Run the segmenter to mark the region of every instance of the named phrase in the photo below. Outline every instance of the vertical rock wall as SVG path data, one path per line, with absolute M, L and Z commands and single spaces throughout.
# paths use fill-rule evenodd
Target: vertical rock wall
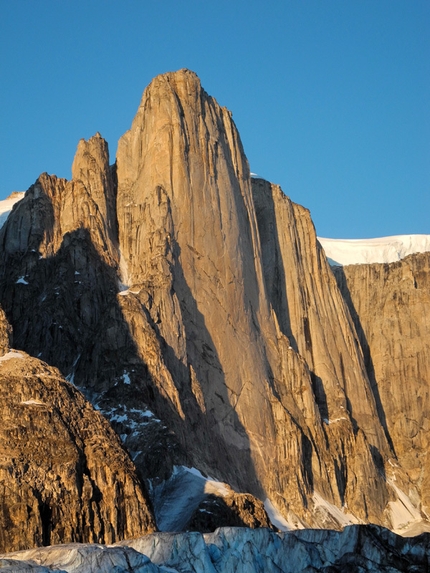
M 395 454 L 396 463 L 404 469 L 410 481 L 406 480 L 403 486 L 413 499 L 421 499 L 423 512 L 429 516 L 430 510 L 429 482 L 430 478 L 429 437 L 430 405 L 430 253 L 411 255 L 396 263 L 387 264 L 353 265 L 335 268 L 335 275 L 342 293 L 350 308 L 363 349 L 367 368 L 377 399 L 379 415 Z
M 311 521 L 310 509 L 315 488 L 340 506 L 347 502 L 362 519 L 378 519 L 388 499 L 384 484 L 376 479 L 389 450 L 377 416 L 375 404 L 352 323 L 323 255 L 319 250 L 308 212 L 285 199 L 281 191 L 265 182 L 255 183 L 252 193 L 247 162 L 230 114 L 203 91 L 196 75 L 186 70 L 156 78 L 145 92 L 130 131 L 119 142 L 117 161 L 118 191 L 118 222 L 123 278 L 135 293 L 145 292 L 147 308 L 166 350 L 165 358 L 180 397 L 185 441 L 192 435 L 190 446 L 209 471 L 218 470 L 220 476 L 257 494 L 275 496 L 284 510 L 291 508 Z M 363 458 L 356 464 L 357 446 Z

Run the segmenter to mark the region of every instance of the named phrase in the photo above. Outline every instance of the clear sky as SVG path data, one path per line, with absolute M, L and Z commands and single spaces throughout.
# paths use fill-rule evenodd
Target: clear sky
M 109 144 L 113 164 L 119 137 L 129 128 L 145 87 L 157 74 L 186 67 L 198 74 L 206 91 L 233 112 L 252 171 L 280 185 L 292 200 L 310 208 L 319 236 L 337 238 L 361 238 L 414 233 L 430 234 L 430 0 L 4 0 L 0 0 L 0 147 L 1 165 L 0 200 L 14 190 L 26 190 L 44 170 L 69 179 L 77 142 L 99 131 Z

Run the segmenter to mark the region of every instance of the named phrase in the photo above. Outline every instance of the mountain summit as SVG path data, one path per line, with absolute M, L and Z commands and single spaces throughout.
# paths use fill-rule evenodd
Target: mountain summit
M 252 526 L 267 524 L 262 501 L 272 516 L 277 510 L 285 527 L 340 527 L 352 523 L 375 523 L 399 531 L 426 522 L 429 509 L 425 486 L 429 479 L 427 428 L 429 351 L 408 362 L 411 382 L 407 416 L 403 419 L 399 401 L 404 392 L 405 359 L 410 355 L 409 332 L 420 332 L 429 341 L 421 306 L 428 299 L 429 253 L 404 270 L 406 282 L 400 283 L 389 270 L 375 283 L 373 272 L 360 265 L 359 277 L 335 277 L 317 239 L 309 211 L 291 201 L 278 186 L 252 176 L 231 113 L 206 94 L 194 72 L 183 70 L 156 77 L 145 91 L 130 130 L 120 139 L 115 165 L 110 164 L 107 144 L 99 134 L 78 144 L 70 181 L 43 174 L 15 206 L 0 232 L 1 253 L 0 302 L 13 329 L 13 347 L 56 369 L 87 398 L 115 429 L 142 484 L 147 484 L 156 520 L 167 510 L 181 512 L 183 528 L 204 528 L 204 503 L 212 502 L 220 518 L 213 525 L 231 525 L 232 514 L 246 522 L 253 511 Z M 396 302 L 384 325 L 365 314 L 371 326 L 361 327 L 360 304 L 374 287 L 379 302 L 388 291 Z M 380 340 L 388 341 L 407 315 L 409 331 L 391 344 L 401 345 L 392 369 L 378 368 Z M 47 516 L 57 514 L 61 499 L 54 496 L 56 474 L 48 472 L 43 481 L 32 484 Z M 83 526 L 79 531 L 62 528 L 58 521 L 49 524 L 50 538 L 57 542 L 90 541 L 98 537 Z M 20 479 L 17 472 L 4 479 L 17 500 L 25 501 Z M 154 527 L 147 514 L 127 535 L 140 535 L 144 524 Z M 183 503 L 184 483 L 193 484 L 192 503 Z M 179 467 L 198 468 L 201 480 L 194 481 Z M 412 310 L 401 302 L 411 296 L 416 303 Z M 3 503 L 17 528 L 7 496 Z M 10 468 L 12 453 L 5 453 L 4 468 Z M 3 550 L 20 549 L 11 541 L 4 544 Z M 69 390 L 70 404 L 76 403 L 75 388 Z M 221 484 L 208 492 L 208 479 Z M 125 536 L 123 525 L 112 535 Z M 56 456 L 54 442 L 49 455 Z M 124 512 L 136 510 L 124 504 Z M 351 285 L 361 281 L 357 292 Z M 49 444 L 49 426 L 44 426 Z

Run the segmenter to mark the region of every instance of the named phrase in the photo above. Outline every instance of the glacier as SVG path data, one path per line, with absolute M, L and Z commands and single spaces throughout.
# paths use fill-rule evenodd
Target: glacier
M 428 570 L 430 563 L 430 533 L 425 533 L 413 538 L 402 538 L 382 527 L 370 525 L 350 525 L 341 531 L 308 529 L 277 533 L 266 529 L 256 529 L 225 527 L 208 534 L 194 533 L 156 533 L 106 546 L 95 544 L 71 544 L 40 548 L 0 555 L 0 570 L 4 573 L 172 573 L 338 573 L 344 571 L 367 573 L 395 573 L 399 572 L 420 573 Z

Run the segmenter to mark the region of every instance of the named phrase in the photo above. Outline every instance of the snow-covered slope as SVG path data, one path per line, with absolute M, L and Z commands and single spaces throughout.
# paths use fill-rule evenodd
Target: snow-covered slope
M 370 239 L 334 239 L 318 237 L 319 242 L 322 246 L 331 265 L 340 266 L 352 264 L 389 263 L 397 261 L 410 254 L 430 251 L 430 235 L 420 235 L 401 235 Z
M 175 466 L 171 478 L 152 489 L 152 498 L 158 527 L 160 531 L 182 531 L 199 504 L 204 498 L 206 494 L 214 493 L 221 496 L 226 495 L 231 491 L 227 485 L 204 477 L 199 471 L 194 468 L 180 467 Z
M 15 203 L 19 201 L 24 197 L 25 193 L 23 192 L 13 192 L 10 196 L 0 202 L 0 229 L 4 225 Z

